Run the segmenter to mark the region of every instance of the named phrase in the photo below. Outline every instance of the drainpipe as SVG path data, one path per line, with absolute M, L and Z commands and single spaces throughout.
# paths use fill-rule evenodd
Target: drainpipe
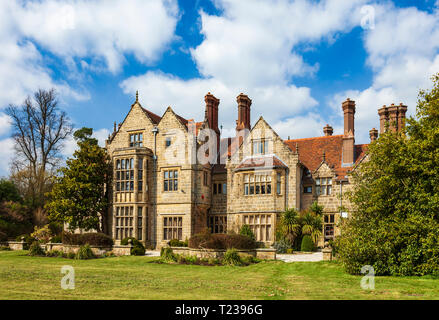
M 155 247 L 157 247 L 157 192 L 157 141 L 157 135 L 159 132 L 159 128 L 155 127 L 151 130 L 154 135 L 154 143 L 153 164 L 153 183 L 154 189 L 153 187 L 154 192 L 153 215 L 153 222 L 152 231 L 153 239 L 152 239 Z

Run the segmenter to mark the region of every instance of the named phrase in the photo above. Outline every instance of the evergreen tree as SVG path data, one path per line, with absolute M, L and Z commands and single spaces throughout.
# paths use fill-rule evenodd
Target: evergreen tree
M 74 133 L 74 137 L 77 142 L 79 149 L 74 153 L 73 158 L 67 160 L 67 166 L 59 170 L 61 174 L 57 179 L 52 191 L 49 193 L 50 201 L 46 206 L 51 220 L 64 222 L 68 224 L 70 230 L 81 228 L 87 231 L 93 229 L 100 231 L 104 231 L 101 226 L 106 227 L 106 216 L 109 203 L 105 187 L 109 185 L 111 174 L 111 167 L 105 150 L 98 145 L 98 140 L 91 138 L 93 131 L 89 128 L 82 128 Z

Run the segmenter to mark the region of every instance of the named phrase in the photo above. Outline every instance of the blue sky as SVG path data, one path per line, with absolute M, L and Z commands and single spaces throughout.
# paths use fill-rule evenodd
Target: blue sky
M 377 109 L 384 104 L 405 102 L 409 107 L 409 114 L 414 114 L 418 89 L 430 87 L 430 76 L 439 71 L 439 13 L 436 1 L 395 1 L 337 0 L 317 1 L 295 0 L 214 0 L 181 1 L 169 0 L 58 0 L 21 1 L 2 0 L 0 4 L 0 46 L 5 49 L 0 55 L 0 174 L 6 176 L 12 151 L 10 126 L 3 110 L 9 103 L 18 104 L 37 89 L 55 87 L 60 94 L 61 104 L 77 127 L 93 127 L 101 143 L 112 129 L 114 120 L 121 123 L 134 100 L 135 91 L 139 89 L 141 105 L 161 115 L 169 105 L 185 118 L 203 120 L 205 94 L 209 91 L 221 99 L 220 120 L 226 134 L 232 134 L 237 114 L 235 98 L 241 91 L 253 98 L 252 115 L 253 123 L 262 115 L 282 137 L 298 138 L 322 135 L 323 126 L 328 123 L 334 127 L 336 135 L 342 133 L 341 103 L 348 97 L 357 101 L 356 130 L 356 143 L 368 143 L 368 130 L 378 126 Z M 64 156 L 70 156 L 75 146 L 73 141 L 67 141 Z

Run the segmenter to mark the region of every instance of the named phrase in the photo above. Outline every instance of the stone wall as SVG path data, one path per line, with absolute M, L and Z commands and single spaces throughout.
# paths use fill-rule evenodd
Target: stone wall
M 183 247 L 171 247 L 173 253 L 178 254 L 185 256 L 196 256 L 199 258 L 215 258 L 222 259 L 226 251 L 227 250 L 211 249 L 198 249 Z M 240 255 L 249 255 L 260 259 L 267 260 L 276 260 L 276 249 L 254 249 L 252 250 L 237 250 Z

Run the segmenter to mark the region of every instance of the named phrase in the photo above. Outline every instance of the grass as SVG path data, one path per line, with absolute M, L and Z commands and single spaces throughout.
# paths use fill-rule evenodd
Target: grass
M 268 261 L 246 267 L 228 267 L 221 266 L 211 267 L 190 265 L 162 264 L 152 263 L 158 258 L 131 256 L 89 260 L 74 260 L 59 258 L 29 257 L 25 251 L 0 251 L 0 299 L 179 299 L 221 299 L 225 300 L 238 299 L 250 300 L 255 299 L 439 299 L 439 279 L 428 277 L 375 277 L 375 291 L 363 291 L 360 286 L 361 277 L 346 274 L 337 262 L 306 262 L 286 263 L 278 261 Z M 60 268 L 65 265 L 74 266 L 76 288 L 72 290 L 61 290 L 60 283 L 62 276 Z

